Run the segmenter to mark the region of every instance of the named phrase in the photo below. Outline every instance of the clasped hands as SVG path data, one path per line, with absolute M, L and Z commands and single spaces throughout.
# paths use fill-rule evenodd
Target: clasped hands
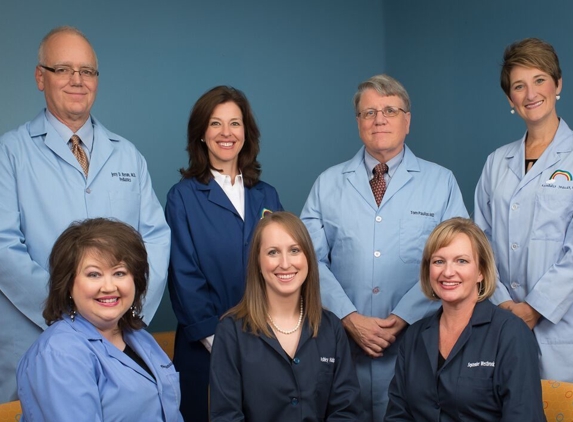
M 399 333 L 408 324 L 403 319 L 393 314 L 386 318 L 368 317 L 357 312 L 353 312 L 342 319 L 343 325 L 347 332 L 352 338 L 364 351 L 369 356 L 373 358 L 378 358 L 383 356 L 383 351 L 396 341 L 396 337 Z

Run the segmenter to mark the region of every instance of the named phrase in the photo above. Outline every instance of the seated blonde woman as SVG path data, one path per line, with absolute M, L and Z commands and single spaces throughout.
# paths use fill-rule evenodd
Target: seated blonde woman
M 488 299 L 496 289 L 496 271 L 492 250 L 483 232 L 469 219 L 453 218 L 438 225 L 428 238 L 422 257 L 421 274 L 422 290 L 429 299 L 441 301 L 442 306 L 434 315 L 417 322 L 408 329 L 399 350 L 394 377 L 389 388 L 389 404 L 385 418 L 386 422 L 427 421 L 485 421 L 489 422 L 504 421 L 537 422 L 544 421 L 539 370 L 538 349 L 534 336 L 522 320 L 508 311 L 495 307 Z

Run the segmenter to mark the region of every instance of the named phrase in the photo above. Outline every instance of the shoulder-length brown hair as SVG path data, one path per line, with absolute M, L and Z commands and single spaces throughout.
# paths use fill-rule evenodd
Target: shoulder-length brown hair
M 256 159 L 260 149 L 259 143 L 260 133 L 248 100 L 243 92 L 230 86 L 216 86 L 201 96 L 194 105 L 188 122 L 187 143 L 187 151 L 189 155 L 189 168 L 179 170 L 183 178 L 196 178 L 200 183 L 207 184 L 212 178 L 211 169 L 218 170 L 212 166 L 209 160 L 208 149 L 206 143 L 200 141 L 204 136 L 214 110 L 218 105 L 230 102 L 235 103 L 241 111 L 243 119 L 245 142 L 238 156 L 238 167 L 243 177 L 243 182 L 246 187 L 253 187 L 259 180 L 262 168 Z
M 252 332 L 257 335 L 262 332 L 266 336 L 272 336 L 268 323 L 268 305 L 266 289 L 266 283 L 261 273 L 260 254 L 263 233 L 266 227 L 272 224 L 280 224 L 296 242 L 307 259 L 308 265 L 308 272 L 307 277 L 301 288 L 301 293 L 304 303 L 304 311 L 303 318 L 308 321 L 313 337 L 317 336 L 322 314 L 322 307 L 320 295 L 318 264 L 311 238 L 305 226 L 299 218 L 291 213 L 282 211 L 268 214 L 260 220 L 254 232 L 248 261 L 245 293 L 239 304 L 227 312 L 223 317 L 230 315 L 237 319 L 243 319 L 243 330 Z
M 61 234 L 54 244 L 49 260 L 50 272 L 49 291 L 43 314 L 48 326 L 61 319 L 64 313 L 69 313 L 75 310 L 75 306 L 70 296 L 80 264 L 87 252 L 95 252 L 112 267 L 123 262 L 133 277 L 135 286 L 135 295 L 133 306 L 135 317 L 130 309 L 121 318 L 118 325 L 121 330 L 125 328 L 139 329 L 145 326 L 139 313 L 141 310 L 147 287 L 149 268 L 145 246 L 140 234 L 131 226 L 116 220 L 101 218 L 95 218 L 82 221 L 74 222 Z
M 470 219 L 460 217 L 456 217 L 444 221 L 434 228 L 427 240 L 423 253 L 420 274 L 421 288 L 426 297 L 432 300 L 439 300 L 432 289 L 429 275 L 432 255 L 438 250 L 449 245 L 458 234 L 464 234 L 468 236 L 479 265 L 479 269 L 483 277 L 483 281 L 478 284 L 478 302 L 485 300 L 492 296 L 496 288 L 497 275 L 494 255 L 490 244 L 484 232 Z

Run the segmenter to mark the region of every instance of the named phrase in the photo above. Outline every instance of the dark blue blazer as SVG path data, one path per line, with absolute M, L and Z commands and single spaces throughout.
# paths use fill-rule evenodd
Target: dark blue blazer
M 283 210 L 276 189 L 261 181 L 251 188 L 245 188 L 245 220 L 242 219 L 222 189 L 213 178 L 206 186 L 195 179 L 184 179 L 172 187 L 167 196 L 166 218 L 172 232 L 171 252 L 168 282 L 172 307 L 188 342 L 198 341 L 214 334 L 216 326 L 223 313 L 238 303 L 244 292 L 245 273 L 251 236 L 256 225 L 266 211 Z
M 389 387 L 389 401 L 385 422 L 406 421 L 444 422 L 473 421 L 536 422 L 545 421 L 542 404 L 538 354 L 538 348 L 534 335 L 520 318 L 485 301 L 477 303 L 470 321 L 460 336 L 442 367 L 438 370 L 439 338 L 439 322 L 442 309 L 432 316 L 419 321 L 408 328 L 399 349 L 394 378 Z

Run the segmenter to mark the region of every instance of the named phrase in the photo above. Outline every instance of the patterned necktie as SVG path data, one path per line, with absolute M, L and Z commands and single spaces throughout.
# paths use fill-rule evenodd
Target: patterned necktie
M 384 178 L 384 174 L 388 172 L 388 166 L 385 164 L 379 163 L 373 170 L 374 177 L 370 181 L 370 185 L 374 195 L 377 205 L 379 206 L 386 190 L 386 183 Z
M 78 161 L 83 170 L 86 178 L 88 174 L 88 170 L 89 166 L 87 157 L 83 149 L 80 144 L 81 140 L 77 135 L 73 135 L 70 140 L 72 142 L 72 146 L 71 151 Z

